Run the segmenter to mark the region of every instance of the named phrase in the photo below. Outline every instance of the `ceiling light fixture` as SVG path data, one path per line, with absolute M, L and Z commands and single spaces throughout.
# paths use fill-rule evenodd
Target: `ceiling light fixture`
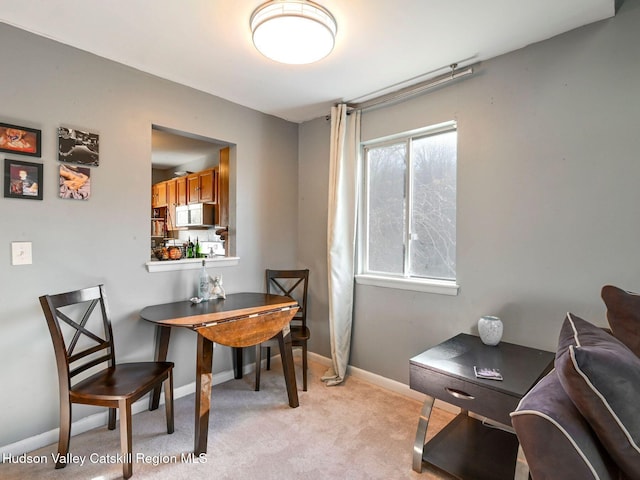
M 307 64 L 315 62 L 327 56 L 333 50 L 337 28 L 337 23 L 332 14 L 325 8 L 309 0 L 272 0 L 263 4 L 254 11 L 251 17 L 250 22 L 254 45 L 265 56 L 281 63 L 292 64 Z

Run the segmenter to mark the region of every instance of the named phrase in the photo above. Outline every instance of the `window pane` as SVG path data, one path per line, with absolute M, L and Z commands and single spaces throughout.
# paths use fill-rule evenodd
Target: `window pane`
M 368 231 L 368 270 L 372 272 L 380 272 L 402 274 L 404 269 L 405 196 L 406 144 L 403 143 L 368 149 L 368 200 L 369 204 Z
M 410 275 L 414 276 L 445 279 L 456 279 L 456 182 L 457 132 L 452 131 L 415 139 L 412 145 L 412 211 L 411 226 L 412 240 L 410 254 Z

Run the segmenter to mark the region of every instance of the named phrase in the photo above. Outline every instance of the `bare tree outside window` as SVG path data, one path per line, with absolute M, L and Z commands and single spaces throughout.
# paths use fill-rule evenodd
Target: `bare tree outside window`
M 455 279 L 456 271 L 456 131 L 429 136 L 414 140 L 412 148 L 412 188 L 410 276 L 447 279 Z
M 419 135 L 400 138 L 392 142 L 370 144 L 364 149 L 365 172 L 364 232 L 365 264 L 361 270 L 365 273 L 379 274 L 412 278 L 455 280 L 456 274 L 456 189 L 457 133 L 454 127 L 431 132 L 424 131 Z
M 375 272 L 402 274 L 404 266 L 405 198 L 406 152 L 406 144 L 395 144 L 369 150 L 368 160 L 369 166 L 369 184 L 368 193 L 369 215 L 368 229 L 369 247 L 369 270 Z

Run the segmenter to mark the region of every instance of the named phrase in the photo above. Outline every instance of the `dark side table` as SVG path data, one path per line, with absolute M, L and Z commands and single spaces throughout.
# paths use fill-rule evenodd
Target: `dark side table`
M 410 359 L 410 388 L 427 395 L 419 420 L 413 452 L 413 470 L 421 473 L 423 460 L 461 479 L 489 480 L 528 478 L 528 468 L 510 421 L 509 413 L 515 410 L 521 398 L 553 367 L 555 353 L 503 342 L 495 346 L 485 346 L 477 336 L 460 334 Z M 435 398 L 461 408 L 461 412 L 434 437 L 425 443 L 429 419 Z M 503 377 L 502 381 L 475 378 L 474 366 L 499 369 Z

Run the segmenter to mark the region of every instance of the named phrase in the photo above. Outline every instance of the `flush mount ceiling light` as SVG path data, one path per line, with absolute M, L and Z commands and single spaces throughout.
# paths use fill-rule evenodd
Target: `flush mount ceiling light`
M 308 0 L 273 0 L 265 3 L 256 9 L 251 16 L 250 23 L 254 45 L 265 56 L 281 63 L 292 64 L 306 64 L 315 62 L 327 56 L 333 50 L 337 28 L 336 20 L 329 11 L 320 5 Z

